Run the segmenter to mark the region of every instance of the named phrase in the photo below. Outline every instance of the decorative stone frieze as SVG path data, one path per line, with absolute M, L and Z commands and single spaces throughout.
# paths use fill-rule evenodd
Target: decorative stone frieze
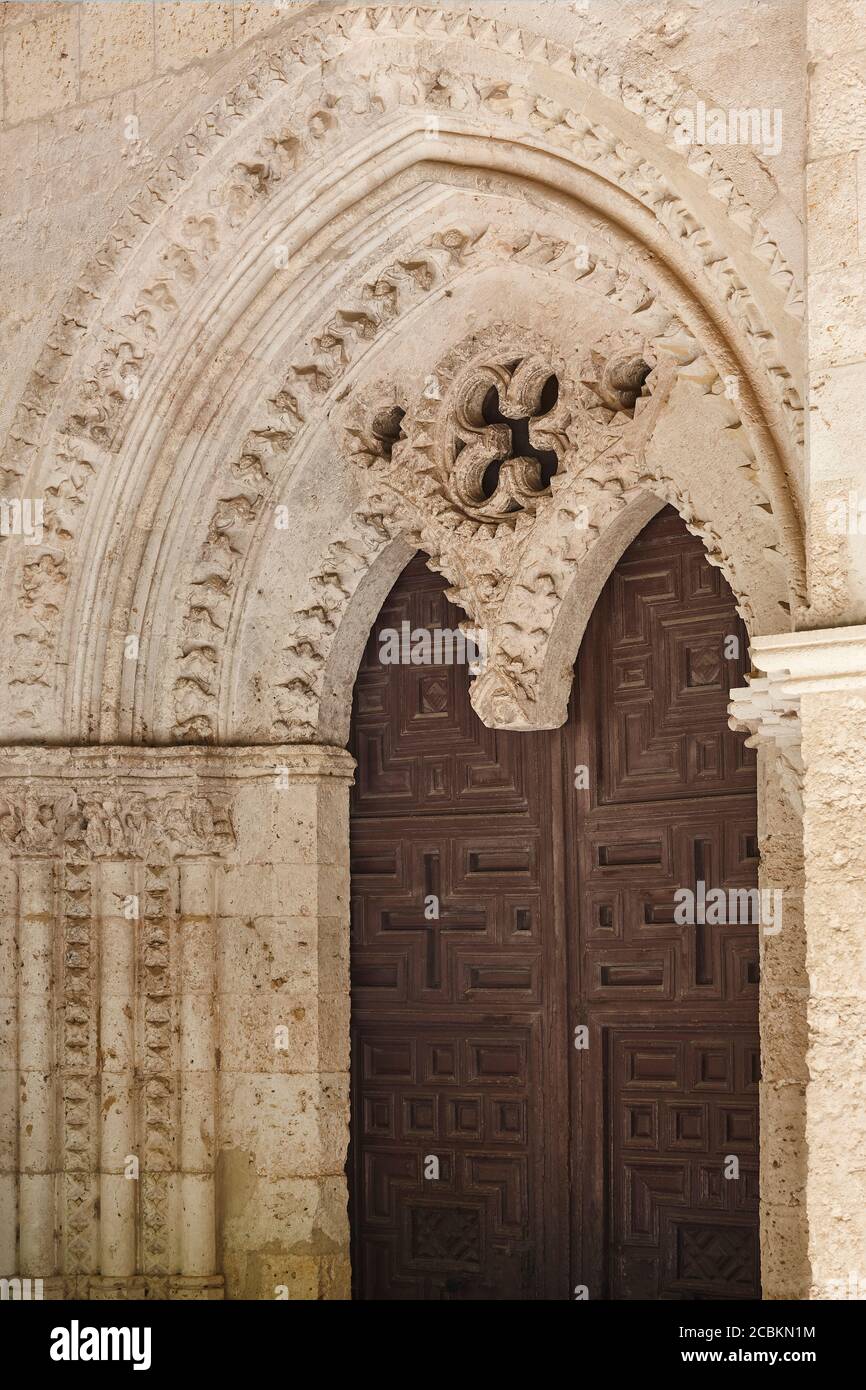
M 93 796 L 74 789 L 53 794 L 42 791 L 34 792 L 28 784 L 3 783 L 3 801 L 0 805 L 0 840 L 12 854 L 29 857 L 63 855 L 67 849 L 85 851 L 94 859 L 147 859 L 161 854 L 171 859 L 186 854 L 217 854 L 234 839 L 227 803 L 183 793 L 160 797 L 133 791 L 124 799 L 103 793 Z

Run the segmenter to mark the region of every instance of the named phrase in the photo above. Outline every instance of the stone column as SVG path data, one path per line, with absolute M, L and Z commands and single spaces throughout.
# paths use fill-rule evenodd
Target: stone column
M 266 1299 L 348 1298 L 349 1294 L 349 1240 L 345 1170 L 349 1114 L 349 921 L 348 788 L 355 764 L 345 751 L 330 747 L 300 746 L 224 751 L 226 777 L 235 787 L 232 800 L 237 842 L 235 854 L 218 868 L 221 1045 L 219 1183 L 222 1262 L 228 1297 Z
M 760 1119 L 760 1214 L 762 1295 L 766 1299 L 807 1299 L 810 1285 L 806 1200 L 806 1023 L 808 992 L 805 931 L 803 919 L 802 767 L 798 703 L 784 694 L 768 678 L 754 677 L 746 689 L 731 691 L 731 727 L 748 733 L 747 744 L 758 749 L 758 817 L 760 848 L 759 883 L 762 891 L 782 891 L 781 931 L 770 935 L 761 930 L 759 1015 L 761 1044 Z
M 866 317 L 863 312 L 864 242 L 863 186 L 866 173 L 866 126 L 862 118 L 863 69 L 866 62 L 866 35 L 862 7 L 836 0 L 807 0 L 808 81 L 806 163 L 808 418 L 808 493 L 806 498 L 811 626 L 866 622 L 866 496 L 862 460 L 866 413 Z
M 56 1195 L 54 1022 L 53 1011 L 54 979 L 54 864 L 50 857 L 24 857 L 18 860 L 19 911 L 18 916 L 19 959 L 18 1020 L 19 1120 L 18 1130 L 19 1176 L 19 1269 L 22 1276 L 46 1279 L 54 1274 L 56 1265 L 55 1200 Z
M 136 1272 L 136 1223 L 138 1180 L 127 1171 L 128 1160 L 137 1158 L 134 1085 L 135 1075 L 135 966 L 136 932 L 139 924 L 137 867 L 133 860 L 103 860 L 99 864 L 100 985 L 99 994 L 100 1026 L 100 1209 L 99 1232 L 100 1270 L 104 1277 L 128 1278 Z
M 866 626 L 855 626 L 760 638 L 753 643 L 753 661 L 785 698 L 798 701 L 802 729 L 805 929 L 808 1033 L 805 1136 L 808 1156 L 804 1188 L 812 1298 L 866 1297 L 866 755 Z
M 182 1276 L 210 1276 L 216 1272 L 215 1192 L 214 1165 L 217 1100 L 216 1077 L 218 1050 L 213 865 L 209 858 L 180 858 L 179 865 L 180 917 L 179 921 L 180 1103 L 180 1271 Z
M 17 1237 L 18 1211 L 18 956 L 17 879 L 13 863 L 0 863 L 0 1277 L 13 1277 L 18 1267 Z

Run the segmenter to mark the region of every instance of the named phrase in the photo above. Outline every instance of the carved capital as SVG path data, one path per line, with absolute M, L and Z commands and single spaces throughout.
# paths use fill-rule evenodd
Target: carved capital
M 866 690 L 866 624 L 847 627 L 808 630 L 756 638 L 752 644 L 752 662 L 790 696 L 800 697 L 811 694 Z
M 135 791 L 107 794 L 93 790 L 48 792 L 40 793 L 13 784 L 4 788 L 0 800 L 0 841 L 16 856 L 47 857 L 69 855 L 81 859 L 145 859 L 158 850 L 169 858 L 190 854 L 203 855 L 217 854 L 235 840 L 227 799 L 179 793 L 154 798 Z
M 786 672 L 769 676 L 750 676 L 748 687 L 730 690 L 729 725 L 734 731 L 747 732 L 746 745 L 755 748 L 767 743 L 774 748 L 783 789 L 795 810 L 802 815 L 803 803 L 803 764 L 801 748 L 801 732 L 799 698 L 786 690 Z
M 749 732 L 748 746 L 756 747 L 760 739 L 770 740 L 780 745 L 789 746 L 801 743 L 799 699 L 784 692 L 784 681 L 776 677 L 751 676 L 747 687 L 730 690 L 729 725 L 733 730 Z
M 8 847 L 15 855 L 30 857 L 47 857 L 59 854 L 67 827 L 72 817 L 75 800 L 74 794 L 37 793 L 26 789 L 4 787 L 0 799 L 0 843 Z

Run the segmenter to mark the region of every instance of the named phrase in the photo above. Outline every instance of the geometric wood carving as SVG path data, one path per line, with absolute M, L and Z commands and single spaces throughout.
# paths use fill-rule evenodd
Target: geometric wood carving
M 728 688 L 743 681 L 746 641 L 729 589 L 674 512 L 665 508 L 616 565 L 584 638 L 567 726 L 548 733 L 507 733 L 483 727 L 469 704 L 466 667 L 380 665 L 378 634 L 382 628 L 457 627 L 460 617 L 445 598 L 444 583 L 416 556 L 387 599 L 359 670 L 351 739 L 359 770 L 352 796 L 352 1140 L 349 1166 L 356 1296 L 379 1299 L 564 1298 L 584 1283 L 593 1299 L 759 1297 L 757 1226 L 758 1133 L 757 928 L 679 925 L 673 914 L 677 887 L 755 887 L 757 855 L 754 754 L 727 725 Z M 569 1045 L 578 1023 L 590 1029 L 587 1051 Z M 590 767 L 590 789 L 574 790 L 573 768 Z M 724 1177 L 729 1154 L 739 1160 L 739 1179 Z M 438 1178 L 424 1177 L 428 1157 L 439 1159 Z M 731 635 L 741 642 L 738 659 L 729 659 Z M 433 897 L 439 917 L 424 913 Z

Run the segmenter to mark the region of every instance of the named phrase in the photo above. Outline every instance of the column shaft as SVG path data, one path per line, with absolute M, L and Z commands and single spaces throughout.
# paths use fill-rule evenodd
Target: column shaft
M 18 1171 L 18 1010 L 17 977 L 18 927 L 17 918 L 17 878 L 13 864 L 0 866 L 0 1277 L 12 1276 L 17 1272 Z
M 99 1232 L 100 1270 L 103 1275 L 128 1276 L 136 1269 L 136 1218 L 138 1181 L 127 1174 L 128 1159 L 135 1156 L 134 1059 L 135 1047 L 135 933 L 139 921 L 125 913 L 134 911 L 135 865 L 129 861 L 102 861 L 99 866 L 100 962 L 100 1221 Z
M 805 1137 L 799 1169 L 806 1201 L 792 1186 L 787 1207 L 799 1217 L 800 1238 L 808 1242 L 809 1297 L 832 1298 L 866 1297 L 866 1084 L 864 1078 L 866 1023 L 866 886 L 866 764 L 861 754 L 866 738 L 866 626 L 847 626 L 756 638 L 752 645 L 753 664 L 768 675 L 762 684 L 798 709 L 802 734 L 802 776 L 805 960 L 790 959 L 787 969 L 791 980 L 803 979 L 808 993 L 804 1020 L 797 995 L 779 996 L 777 1012 L 793 1043 L 786 1075 L 791 1084 L 805 1082 Z M 799 1138 L 801 1110 L 776 1119 Z M 762 1135 L 762 1144 L 777 1142 L 776 1163 L 781 1163 L 783 1152 L 778 1135 Z M 796 936 L 783 930 L 778 944 L 796 942 Z M 789 1160 L 788 1173 L 797 1175 Z
M 214 1148 L 216 1095 L 217 1015 L 212 861 L 207 859 L 180 859 L 180 1094 L 181 1274 L 186 1275 L 208 1275 L 215 1271 L 215 1230 Z
M 866 775 L 862 753 L 866 740 L 866 693 L 824 691 L 802 695 L 803 752 L 806 769 L 804 828 L 806 883 L 807 962 L 810 984 L 808 1015 L 808 1071 L 806 1136 L 808 1159 L 806 1184 L 813 1296 L 823 1298 L 866 1297 L 866 1009 Z
M 46 1278 L 55 1272 L 56 1250 L 55 1225 L 55 1128 L 53 995 L 54 987 L 54 873 L 51 859 L 20 859 L 19 863 L 19 932 L 20 966 L 18 1002 L 19 1016 L 19 1195 L 20 1273 L 25 1276 Z

